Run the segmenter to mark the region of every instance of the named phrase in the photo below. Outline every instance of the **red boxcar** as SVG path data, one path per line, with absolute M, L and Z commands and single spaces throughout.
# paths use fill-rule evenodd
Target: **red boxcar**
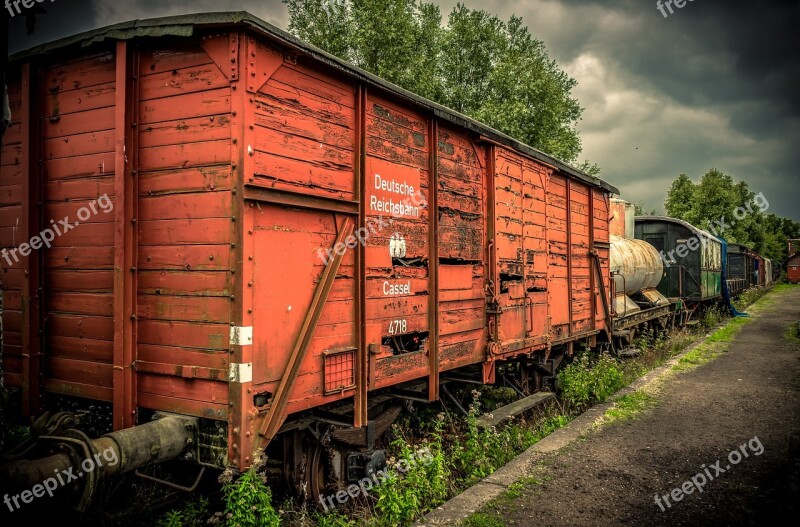
M 131 428 L 155 410 L 201 417 L 202 461 L 243 467 L 280 432 L 308 427 L 310 408 L 341 408 L 355 431 L 368 429 L 375 405 L 395 397 L 383 389 L 422 382 L 426 400 L 438 399 L 442 372 L 476 366 L 482 382 L 494 382 L 498 365 L 515 357 L 542 362 L 551 354 L 570 352 L 575 341 L 591 341 L 607 327 L 609 195 L 614 188 L 468 118 L 409 93 L 308 46 L 250 15 L 239 13 L 176 17 L 120 25 L 44 46 L 13 58 L 10 91 L 13 125 L 4 138 L 1 173 L 0 244 L 20 258 L 2 266 L 6 386 L 17 387 L 23 415 L 35 415 L 45 408 L 86 407 L 109 416 L 108 429 Z M 55 237 L 50 244 L 23 257 L 18 245 L 63 219 L 81 223 Z M 106 195 L 114 211 L 95 210 Z
M 791 283 L 800 283 L 800 240 L 795 239 L 793 240 L 788 240 L 788 244 L 789 248 L 788 252 L 789 256 L 786 262 L 787 279 Z

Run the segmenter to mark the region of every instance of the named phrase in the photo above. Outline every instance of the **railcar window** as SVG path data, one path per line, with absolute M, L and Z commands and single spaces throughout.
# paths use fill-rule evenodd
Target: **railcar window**
M 665 241 L 663 236 L 659 236 L 653 237 L 649 236 L 645 237 L 645 241 L 654 247 L 659 251 L 663 251 L 665 246 Z

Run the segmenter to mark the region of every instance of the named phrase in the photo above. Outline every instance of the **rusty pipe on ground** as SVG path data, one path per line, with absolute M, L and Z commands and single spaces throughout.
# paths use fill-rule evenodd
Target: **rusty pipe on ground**
M 57 478 L 62 483 L 59 487 L 80 486 L 79 501 L 76 508 L 82 510 L 88 505 L 97 482 L 103 479 L 122 474 L 150 465 L 176 459 L 194 446 L 197 432 L 197 419 L 178 415 L 166 415 L 151 422 L 111 433 L 96 439 L 92 440 L 76 429 L 67 430 L 48 436 L 42 436 L 37 439 L 54 454 L 36 459 L 26 459 L 10 462 L 0 467 L 0 493 L 18 494 L 44 484 L 45 480 Z

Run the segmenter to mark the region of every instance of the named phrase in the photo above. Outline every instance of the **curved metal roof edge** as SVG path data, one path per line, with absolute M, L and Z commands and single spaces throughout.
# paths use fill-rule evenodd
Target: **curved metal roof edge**
M 723 239 L 693 225 L 683 220 L 676 218 L 664 216 L 636 216 L 635 221 L 641 220 L 648 221 L 661 221 L 673 223 L 681 225 L 696 233 L 715 240 L 723 244 Z M 726 240 L 724 243 L 728 243 Z
M 406 90 L 307 43 L 285 31 L 245 11 L 193 14 L 129 21 L 85 32 L 44 44 L 16 53 L 9 58 L 13 62 L 20 62 L 71 46 L 87 47 L 107 39 L 127 40 L 139 37 L 192 36 L 196 27 L 201 26 L 205 27 L 239 25 L 247 26 L 308 55 L 312 58 L 344 72 L 357 79 L 390 92 L 430 111 L 437 117 L 482 135 L 501 144 L 514 148 L 519 151 L 587 183 L 604 189 L 614 194 L 621 194 L 617 188 L 601 179 L 586 173 L 562 161 L 467 116 Z

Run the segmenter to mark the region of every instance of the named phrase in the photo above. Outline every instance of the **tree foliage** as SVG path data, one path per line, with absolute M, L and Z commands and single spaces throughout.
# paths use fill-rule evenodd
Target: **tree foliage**
M 485 11 L 471 9 L 460 3 L 453 9 L 445 26 L 438 6 L 419 0 L 285 0 L 290 16 L 289 30 L 299 37 L 337 56 L 407 89 L 481 121 L 519 140 L 567 162 L 575 162 L 582 148 L 576 125 L 583 110 L 570 93 L 577 82 L 563 72 L 549 56 L 543 43 L 532 36 L 520 17 L 513 16 L 506 22 Z
M 639 202 L 634 204 L 634 216 L 656 216 L 657 212 L 655 208 L 647 209 L 646 211 L 645 207 L 644 202 Z
M 786 260 L 788 250 L 787 239 L 800 237 L 800 223 L 768 212 L 769 204 L 767 197 L 762 194 L 756 195 L 744 181 L 735 182 L 732 177 L 716 169 L 710 169 L 697 184 L 685 174 L 680 174 L 673 182 L 669 190 L 665 204 L 667 215 L 678 218 L 723 237 L 728 241 L 744 244 L 766 257 L 781 263 Z

